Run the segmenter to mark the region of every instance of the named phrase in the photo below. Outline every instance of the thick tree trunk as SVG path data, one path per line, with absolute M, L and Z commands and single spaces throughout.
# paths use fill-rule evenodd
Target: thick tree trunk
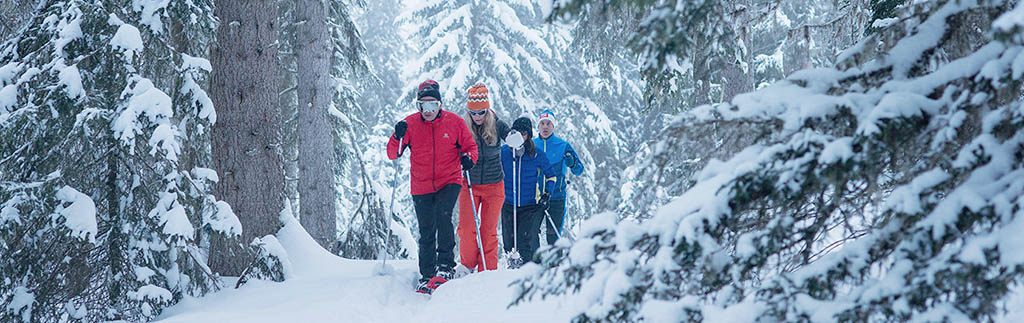
M 250 243 L 254 238 L 276 233 L 281 226 L 279 215 L 284 207 L 283 199 L 284 179 L 279 148 L 280 117 L 278 107 L 278 72 L 276 62 L 276 8 L 274 0 L 217 0 L 215 14 L 221 20 L 217 32 L 217 43 L 211 53 L 212 72 L 211 95 L 218 112 L 218 119 L 212 130 L 212 151 L 213 167 L 219 172 L 220 180 L 215 187 L 215 195 L 229 203 L 242 223 L 241 243 Z M 210 268 L 223 275 L 238 276 L 253 257 L 241 252 L 237 244 L 217 238 L 211 240 Z
M 298 162 L 299 174 L 300 219 L 303 226 L 320 245 L 329 248 L 337 239 L 335 202 L 333 137 L 327 111 L 332 98 L 328 81 L 330 66 L 330 45 L 327 24 L 327 9 L 323 0 L 296 0 L 295 22 L 296 30 L 294 47 L 298 77 L 297 81 L 299 154 Z

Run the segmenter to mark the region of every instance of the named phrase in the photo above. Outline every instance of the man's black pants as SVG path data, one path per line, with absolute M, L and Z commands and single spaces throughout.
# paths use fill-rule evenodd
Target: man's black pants
M 453 210 L 462 186 L 458 184 L 448 184 L 436 192 L 422 195 L 413 195 L 413 201 L 419 225 L 419 267 L 422 277 L 428 279 L 436 275 L 438 267 L 455 268 L 454 258 L 455 236 L 452 220 Z

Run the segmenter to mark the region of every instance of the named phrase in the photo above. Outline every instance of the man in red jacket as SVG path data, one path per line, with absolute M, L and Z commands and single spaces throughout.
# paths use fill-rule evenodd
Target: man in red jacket
M 411 150 L 411 192 L 419 226 L 419 267 L 422 277 L 417 291 L 429 294 L 437 284 L 451 278 L 455 264 L 454 257 L 455 242 L 452 221 L 452 212 L 461 189 L 462 181 L 461 171 L 471 169 L 477 160 L 477 146 L 463 119 L 456 114 L 441 109 L 442 104 L 438 83 L 429 79 L 419 85 L 416 104 L 419 110 L 396 124 L 394 133 L 387 144 L 388 157 L 393 160 L 398 158 L 407 147 Z

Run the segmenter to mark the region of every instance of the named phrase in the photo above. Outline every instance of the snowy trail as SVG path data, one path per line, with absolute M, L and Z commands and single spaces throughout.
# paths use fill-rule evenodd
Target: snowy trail
M 414 260 L 387 262 L 395 268 L 395 273 L 383 276 L 372 274 L 379 261 L 360 261 L 343 259 L 330 254 L 315 244 L 303 230 L 296 230 L 297 223 L 289 221 L 278 237 L 288 253 L 294 269 L 294 276 L 284 282 L 252 281 L 238 289 L 229 288 L 200 298 L 188 298 L 164 311 L 157 321 L 165 323 L 186 322 L 215 322 L 219 323 L 240 322 L 300 322 L 304 323 L 332 321 L 361 322 L 565 322 L 570 319 L 556 300 L 535 301 L 506 309 L 513 297 L 513 290 L 508 284 L 525 273 L 521 270 L 502 270 L 473 274 L 447 283 L 430 296 L 416 294 L 412 288 L 419 271 Z M 228 279 L 228 285 L 233 287 L 234 279 Z
M 238 289 L 228 289 L 200 298 L 186 299 L 179 304 L 166 310 L 158 322 L 320 322 L 339 318 L 349 322 L 397 322 L 422 321 L 447 322 L 566 322 L 570 318 L 558 316 L 558 304 L 552 300 L 530 303 L 506 309 L 513 296 L 512 289 L 506 285 L 522 273 L 518 271 L 498 271 L 475 274 L 449 282 L 430 297 L 416 294 L 412 291 L 412 281 L 416 272 L 414 261 L 401 261 L 396 265 L 397 275 L 375 276 L 370 273 L 375 262 L 365 261 L 349 261 L 345 267 L 323 272 L 319 275 L 299 276 L 282 283 L 253 281 Z

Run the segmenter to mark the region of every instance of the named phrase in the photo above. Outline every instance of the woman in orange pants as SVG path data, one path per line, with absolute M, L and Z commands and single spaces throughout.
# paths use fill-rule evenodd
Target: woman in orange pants
M 468 185 L 463 186 L 459 199 L 459 214 L 458 229 L 460 257 L 462 265 L 478 272 L 485 270 L 484 262 L 488 271 L 497 269 L 498 252 L 497 227 L 503 202 L 505 196 L 501 160 L 501 141 L 510 131 L 508 125 L 498 119 L 490 107 L 487 88 L 481 83 L 476 83 L 468 92 L 466 123 L 478 146 L 478 160 L 474 167 L 468 171 L 470 176 L 468 184 L 472 184 L 472 201 L 476 203 L 472 206 Z M 474 218 L 474 207 L 480 218 L 480 236 L 483 247 L 483 260 L 477 243 L 476 222 Z

